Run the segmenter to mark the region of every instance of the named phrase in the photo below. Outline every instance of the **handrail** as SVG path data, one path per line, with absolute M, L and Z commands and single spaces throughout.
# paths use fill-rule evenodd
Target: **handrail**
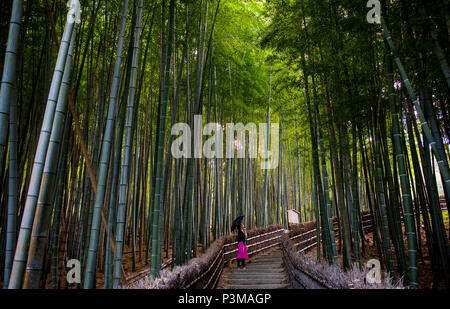
M 281 239 L 282 235 L 278 235 L 271 238 L 265 239 L 259 242 L 252 244 L 248 245 L 247 248 L 249 249 L 253 247 L 258 246 L 264 243 L 275 241 L 277 241 L 275 243 L 271 244 L 269 244 L 263 247 L 256 250 L 249 250 L 248 253 L 249 255 L 253 255 L 262 251 L 267 250 L 271 248 L 280 244 L 280 242 L 276 240 Z M 260 236 L 261 236 L 283 232 L 286 231 L 283 229 L 279 229 L 277 230 L 272 232 L 259 235 Z M 237 251 L 238 251 L 238 249 L 234 249 L 224 254 L 228 255 Z M 235 258 L 231 258 L 231 259 L 227 261 L 233 261 L 237 259 Z
M 235 260 L 236 258 L 227 259 L 226 257 L 235 252 L 239 249 L 225 250 L 229 248 L 229 247 L 237 245 L 237 241 L 224 244 L 211 265 L 201 276 L 187 286 L 186 288 L 190 288 L 199 281 L 204 278 L 204 276 L 210 272 L 213 267 L 215 268 L 213 273 L 209 280 L 202 288 L 204 289 L 209 287 L 212 281 L 216 276 L 213 286 L 216 285 L 223 270 L 224 262 L 229 262 Z M 281 244 L 279 240 L 283 235 L 276 235 L 278 233 L 287 231 L 285 229 L 279 228 L 273 231 L 260 234 L 248 238 L 247 241 L 253 240 L 270 235 L 275 235 L 274 237 L 267 238 L 247 246 L 249 255 L 255 254 Z M 314 236 L 308 239 L 304 240 L 294 244 L 297 246 L 316 240 L 316 241 L 300 249 L 298 252 L 303 252 L 317 245 L 317 236 Z M 361 216 L 361 220 L 364 230 L 373 226 L 367 223 L 371 222 L 370 213 Z M 312 229 L 289 238 L 292 240 L 318 231 L 317 230 L 316 226 Z M 252 251 L 251 248 L 273 241 L 277 241 L 274 243 L 262 246 L 264 247 Z M 219 257 L 222 257 L 222 263 L 216 263 Z M 332 223 L 337 225 L 337 220 Z M 217 272 L 220 274 L 216 277 Z M 334 231 L 338 231 L 337 227 Z
M 313 236 L 313 237 L 303 240 L 299 242 L 294 242 L 294 246 L 297 247 L 311 241 L 315 241 L 313 243 L 309 244 L 305 247 L 301 248 L 296 252 L 298 253 L 303 252 L 317 245 L 317 236 Z M 373 226 L 370 218 L 366 220 L 362 220 L 364 219 L 371 216 L 370 213 L 361 216 L 362 228 L 365 230 L 372 227 Z M 295 239 L 317 231 L 317 228 L 314 228 L 309 231 L 290 237 L 290 241 Z M 335 233 L 335 237 L 339 236 L 338 231 L 339 233 L 339 229 L 334 229 Z M 337 221 L 334 221 L 333 224 L 337 224 Z M 322 231 L 320 234 L 322 235 Z M 322 242 L 322 238 L 320 241 Z
M 183 287 L 186 289 L 194 288 L 195 285 L 205 278 L 205 276 L 213 271 L 208 281 L 203 285 L 197 288 L 205 289 L 211 285 L 215 287 L 219 279 L 224 267 L 225 262 L 233 261 L 236 258 L 227 258 L 228 255 L 237 251 L 237 249 L 229 250 L 230 246 L 237 245 L 237 242 L 231 242 L 223 245 L 217 254 L 214 260 L 208 268 L 198 277 L 193 281 Z M 279 228 L 273 231 L 255 235 L 247 239 L 247 241 L 251 241 L 263 237 L 270 235 L 274 235 L 274 236 L 257 242 L 252 244 L 248 245 L 249 250 L 248 254 L 251 255 L 271 248 L 275 246 L 280 244 L 279 240 L 281 237 L 281 235 L 276 235 L 286 230 Z M 263 247 L 256 250 L 252 250 L 250 249 L 272 241 L 276 241 L 274 244 L 263 245 Z
M 230 238 L 225 240 L 226 243 L 224 243 L 216 255 L 213 261 L 206 270 L 201 273 L 196 279 L 189 283 L 184 285 L 184 289 L 196 288 L 205 289 L 209 287 L 215 287 L 222 273 L 225 264 L 236 259 L 235 257 L 230 258 L 230 254 L 234 253 L 239 250 L 231 247 L 237 245 L 238 241 L 231 241 L 231 238 Z M 249 255 L 253 255 L 280 245 L 282 236 L 277 234 L 287 232 L 284 228 L 277 227 L 275 230 L 252 236 L 246 240 L 250 242 L 256 240 L 256 242 L 252 243 L 247 246 Z M 300 246 L 298 253 L 303 252 L 317 245 L 317 235 L 316 235 L 307 239 L 303 239 L 298 242 L 293 241 L 296 248 Z M 372 227 L 370 213 L 361 216 L 362 227 L 365 229 Z M 318 231 L 315 226 L 309 230 L 289 237 L 291 241 Z M 208 274 L 212 272 L 212 274 L 207 282 L 198 287 L 194 286 L 199 283 Z M 148 273 L 148 269 L 147 272 L 141 272 L 136 276 L 132 276 L 126 279 L 135 281 L 144 274 Z M 165 268 L 170 265 L 173 261 L 170 260 L 164 264 L 162 268 Z M 270 238 L 259 240 L 259 238 L 270 236 L 268 237 Z M 333 225 L 337 224 L 337 220 L 335 218 Z M 333 229 L 338 232 L 337 228 Z M 261 245 L 261 249 L 257 247 Z M 307 244 L 312 241 L 312 243 Z
M 278 229 L 273 231 L 261 234 L 256 235 L 251 237 L 246 240 L 248 241 L 253 240 L 253 239 L 261 237 L 272 234 L 279 232 L 285 229 Z M 229 243 L 224 245 L 224 247 L 230 246 L 232 245 L 236 245 L 238 244 L 236 240 L 235 242 Z
M 145 269 L 138 272 L 124 278 L 127 285 L 128 284 L 133 283 L 146 276 L 150 274 L 150 269 Z M 161 265 L 161 270 L 163 270 L 170 266 L 173 263 L 172 258 L 166 262 Z
M 281 238 L 281 236 L 276 236 L 276 237 L 263 240 L 257 243 L 252 244 L 248 245 L 247 244 L 247 249 L 248 248 L 259 245 L 265 242 L 272 241 L 276 239 Z M 227 252 L 226 254 L 228 254 L 238 251 L 238 249 L 234 249 L 232 250 Z M 279 230 L 276 232 L 282 231 L 284 230 Z
M 300 234 L 294 236 L 290 238 L 292 240 L 305 235 L 308 234 L 313 233 L 311 232 L 316 232 L 317 229 L 315 228 L 307 232 Z
M 289 277 L 294 288 L 315 288 L 313 289 L 322 288 L 342 288 L 343 285 L 346 288 L 354 288 L 354 285 L 348 280 L 343 283 L 338 282 L 336 286 L 330 285 L 326 281 L 326 277 L 321 276 L 317 276 L 308 269 L 307 265 L 298 264 L 299 259 L 295 264 L 293 260 L 297 254 L 304 252 L 318 245 L 323 239 L 318 242 L 318 235 L 311 235 L 311 233 L 316 232 L 317 234 L 317 229 L 310 225 L 311 229 L 305 232 L 304 231 L 296 235 L 283 239 L 282 249 L 285 265 L 288 271 Z M 365 231 L 369 228 L 373 227 L 372 221 L 367 219 L 371 214 L 361 216 L 361 228 Z M 339 233 L 335 233 L 336 238 Z M 294 241 L 298 238 L 298 242 Z M 335 224 L 338 222 L 332 222 Z
M 280 235 L 276 235 L 277 234 L 281 233 L 279 232 L 283 232 L 286 230 L 280 228 L 273 231 L 257 235 L 254 236 L 247 239 L 247 241 L 249 241 L 269 235 L 274 235 L 274 233 L 275 236 L 265 239 L 262 240 L 252 244 L 247 245 L 248 253 L 250 255 L 272 248 L 275 245 L 279 245 L 279 241 L 278 241 L 274 244 L 270 244 L 261 248 L 257 250 L 252 250 L 250 249 L 256 246 L 259 246 L 265 243 L 278 240 L 282 236 Z M 230 249 L 232 250 L 227 250 L 223 255 L 227 256 L 239 250 L 237 249 Z M 232 245 L 237 245 L 237 242 L 233 242 L 231 243 L 225 244 L 224 247 L 229 247 Z M 237 258 L 230 258 L 232 259 L 225 259 L 228 261 L 226 262 L 233 261 Z
M 207 283 L 203 288 L 204 289 L 206 289 L 209 285 L 211 281 L 214 277 L 217 272 L 218 268 L 217 267 L 210 279 Z M 222 272 L 223 268 L 223 248 L 222 251 L 222 263 L 220 263 L 221 267 L 220 265 L 220 273 Z M 215 281 L 214 286 L 216 285 L 218 280 L 220 276 L 217 276 L 216 280 Z
M 215 265 L 216 262 L 219 257 L 222 256 L 223 258 L 223 246 L 221 249 L 214 260 L 213 263 L 211 263 L 210 267 L 200 276 L 188 285 L 187 284 L 186 289 L 190 288 L 192 286 L 202 279 L 211 269 L 213 265 Z

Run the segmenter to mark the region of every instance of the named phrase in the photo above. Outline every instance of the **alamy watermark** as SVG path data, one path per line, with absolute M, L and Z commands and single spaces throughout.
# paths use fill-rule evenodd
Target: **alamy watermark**
M 69 268 L 66 275 L 66 279 L 69 284 L 77 284 L 81 283 L 81 264 L 79 260 L 75 259 L 72 259 L 67 262 L 67 268 Z
M 69 9 L 67 16 L 68 22 L 69 23 L 75 23 L 79 24 L 81 21 L 81 6 L 79 2 L 79 0 L 70 0 L 67 2 L 67 6 Z
M 367 8 L 371 8 L 367 14 L 366 19 L 367 17 L 367 22 L 371 24 L 381 24 L 381 5 L 379 0 L 369 0 L 367 3 Z
M 273 123 L 269 126 L 265 123 L 261 123 L 257 126 L 254 122 L 246 125 L 239 123 L 228 123 L 224 126 L 219 123 L 208 123 L 203 126 L 203 119 L 201 115 L 194 115 L 194 128 L 193 133 L 189 124 L 183 123 L 178 123 L 173 126 L 170 134 L 178 136 L 173 142 L 171 148 L 171 154 L 175 159 L 195 157 L 194 158 L 220 159 L 225 158 L 229 159 L 242 158 L 261 159 L 261 169 L 274 169 L 278 167 L 279 161 L 279 123 Z M 224 134 L 226 137 L 226 151 L 223 150 L 224 140 Z M 203 142 L 203 136 L 210 136 Z
M 366 279 L 367 283 L 372 284 L 380 284 L 381 282 L 381 264 L 379 260 L 375 259 L 370 259 L 366 264 L 366 268 L 369 269 L 366 275 Z

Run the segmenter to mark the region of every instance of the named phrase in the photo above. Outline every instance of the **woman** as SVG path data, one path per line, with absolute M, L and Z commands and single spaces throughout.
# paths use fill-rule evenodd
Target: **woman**
M 244 224 L 241 224 L 238 233 L 238 248 L 237 259 L 238 267 L 245 269 L 245 260 L 248 259 L 247 246 L 246 247 L 247 241 L 247 233 Z

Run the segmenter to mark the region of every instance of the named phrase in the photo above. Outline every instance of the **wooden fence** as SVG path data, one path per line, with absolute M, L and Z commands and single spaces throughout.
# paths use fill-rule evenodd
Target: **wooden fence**
M 207 251 L 203 256 L 195 259 L 177 275 L 173 281 L 177 281 L 177 283 L 166 283 L 165 287 L 169 288 L 173 287 L 187 289 L 211 289 L 216 287 L 225 265 L 231 263 L 236 260 L 237 246 L 236 235 L 230 235 L 217 240 Z M 294 244 L 297 249 L 297 253 L 306 251 L 317 245 L 316 225 L 314 221 L 297 225 L 290 230 L 286 230 L 281 226 L 272 226 L 265 228 L 261 228 L 248 231 L 247 245 L 249 257 L 262 253 L 280 245 L 283 235 L 287 234 L 289 238 Z M 362 212 L 361 218 L 365 234 L 372 228 L 371 215 L 367 212 Z M 149 274 L 149 270 L 144 270 L 126 279 L 128 285 L 136 282 Z M 335 235 L 338 236 L 339 229 L 337 219 L 334 217 L 334 225 Z M 169 267 L 172 264 L 170 260 L 162 266 L 162 269 Z

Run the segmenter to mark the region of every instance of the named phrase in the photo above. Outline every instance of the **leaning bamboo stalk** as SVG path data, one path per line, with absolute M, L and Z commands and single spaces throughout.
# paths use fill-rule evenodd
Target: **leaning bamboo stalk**
M 6 243 L 4 273 L 4 287 L 8 286 L 14 254 L 14 250 L 16 243 L 17 216 L 18 210 L 18 180 L 17 157 L 17 103 L 16 94 L 14 94 L 10 104 L 9 125 L 9 133 L 10 137 L 9 146 L 9 152 L 8 183 L 8 197 L 7 220 Z
M 75 130 L 80 143 L 80 146 L 85 158 L 85 162 L 87 169 L 92 185 L 94 191 L 96 194 L 97 186 L 96 179 L 93 170 L 91 161 L 89 157 L 86 144 L 84 140 L 83 135 L 80 128 L 78 116 L 77 116 L 74 104 L 74 99 L 70 85 L 67 91 L 67 95 L 69 106 L 74 122 L 75 126 Z M 59 46 L 59 41 L 55 25 L 54 19 L 49 6 L 48 0 L 46 0 L 47 12 L 48 17 L 50 22 L 52 33 L 53 38 L 56 46 Z
M 21 287 L 28 251 L 30 235 L 40 188 L 45 160 L 49 143 L 51 130 L 61 83 L 63 75 L 63 71 L 69 48 L 70 40 L 73 31 L 76 15 L 72 8 L 69 12 L 62 39 L 49 94 L 45 111 L 44 118 L 38 143 L 36 150 L 29 187 L 16 249 L 9 288 L 19 288 Z M 79 9 L 79 1 L 73 0 L 70 3 L 75 6 L 75 9 Z
M 19 37 L 21 25 L 23 0 L 13 1 L 13 5 L 9 27 L 9 31 L 2 78 L 0 92 L 0 166 L 3 166 L 7 146 L 8 122 L 10 106 L 13 96 L 15 86 L 16 74 L 16 68 L 17 56 L 19 45 Z
M 88 148 L 86 144 L 85 140 L 81 131 L 80 124 L 75 108 L 73 95 L 71 87 L 69 84 L 67 91 L 67 99 L 69 104 L 69 108 L 72 116 L 75 127 L 75 131 L 80 144 L 81 150 L 84 156 L 86 168 L 88 173 L 92 188 L 94 191 L 95 196 L 97 192 L 97 181 L 95 176 L 93 167 L 88 152 Z M 57 46 L 59 46 L 59 42 L 54 21 L 53 16 L 51 13 L 49 5 L 48 0 L 46 0 L 47 10 L 47 14 L 50 21 L 53 38 Z M 107 228 L 108 226 L 108 222 L 105 213 L 104 209 L 102 209 L 101 217 L 103 225 Z M 110 239 L 111 247 L 113 248 L 115 247 L 114 240 Z
M 63 78 L 56 108 L 49 144 L 45 161 L 43 177 L 36 210 L 33 223 L 33 227 L 28 255 L 27 267 L 24 282 L 24 288 L 39 288 L 46 248 L 48 231 L 50 226 L 53 196 L 56 178 L 58 158 L 61 142 L 63 127 L 63 123 L 66 111 L 66 97 L 71 71 L 72 58 L 76 33 L 76 29 L 74 28 L 68 53 L 64 71 Z
M 7 49 L 5 56 L 4 70 L 1 83 L 0 94 L 0 166 L 3 166 L 4 153 L 6 148 L 8 131 L 6 127 L 9 123 L 9 132 L 10 138 L 9 142 L 8 193 L 6 240 L 4 272 L 4 288 L 8 287 L 14 255 L 14 251 L 16 244 L 17 216 L 18 210 L 18 181 L 17 152 L 18 148 L 17 141 L 17 94 L 15 78 L 16 74 L 16 56 L 18 45 L 18 36 L 20 32 L 22 13 L 22 1 L 14 1 L 11 18 Z M 8 118 L 8 111 L 9 113 L 9 121 Z

